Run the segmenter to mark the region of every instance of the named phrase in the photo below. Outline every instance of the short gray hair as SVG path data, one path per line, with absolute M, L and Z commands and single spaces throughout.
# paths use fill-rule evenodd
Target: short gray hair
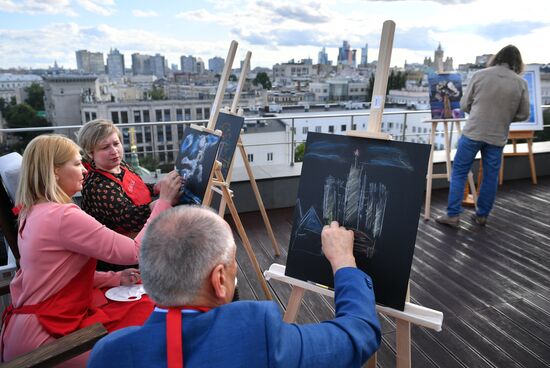
M 161 305 L 168 306 L 179 306 L 189 304 L 196 296 L 213 269 L 218 264 L 230 264 L 233 260 L 233 252 L 235 244 L 231 230 L 225 221 L 209 208 L 197 206 L 179 206 L 165 211 L 152 221 L 148 227 L 142 241 L 140 253 L 140 271 L 144 287 L 152 300 Z

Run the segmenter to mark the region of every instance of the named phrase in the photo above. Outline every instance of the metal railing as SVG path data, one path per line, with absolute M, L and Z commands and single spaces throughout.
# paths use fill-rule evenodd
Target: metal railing
M 279 129 L 280 136 L 274 140 L 266 141 L 247 140 L 244 147 L 253 154 L 260 148 L 287 146 L 287 156 L 285 160 L 287 164 L 293 165 L 295 161 L 295 153 L 297 145 L 305 142 L 306 133 L 297 133 L 297 127 L 308 126 L 307 132 L 311 126 L 321 127 L 321 131 L 338 134 L 344 133 L 349 129 L 366 130 L 370 111 L 360 111 L 354 112 L 346 110 L 341 112 L 292 114 L 284 114 L 260 116 L 245 116 L 245 127 L 256 127 L 255 132 L 262 132 L 262 127 L 271 124 L 285 124 Z M 208 119 L 195 120 L 117 124 L 123 134 L 127 158 L 130 157 L 129 129 L 134 127 L 137 131 L 137 140 L 138 157 L 151 156 L 160 163 L 172 164 L 176 157 L 183 130 L 183 126 L 191 124 L 207 125 Z M 396 140 L 428 143 L 431 132 L 431 126 L 425 122 L 422 126 L 422 121 L 430 119 L 430 110 L 401 110 L 397 111 L 384 111 L 383 116 L 382 132 L 390 133 Z M 18 141 L 14 136 L 18 133 L 30 133 L 51 132 L 62 133 L 75 140 L 80 125 L 32 128 L 0 129 L 0 139 L 5 151 L 9 150 L 9 144 Z M 412 126 L 422 128 L 421 132 L 412 132 L 407 129 Z M 339 124 L 341 129 L 345 124 L 346 130 L 335 131 Z M 543 105 L 542 109 L 549 109 L 550 105 Z M 435 135 L 442 137 L 443 133 L 438 131 Z M 167 131 L 164 127 L 175 127 Z M 454 137 L 458 136 L 457 132 L 453 130 Z M 548 129 L 550 125 L 545 125 L 543 129 Z M 271 163 L 283 163 L 279 160 Z M 436 145 L 436 150 L 442 147 Z M 248 132 L 245 128 L 245 137 Z

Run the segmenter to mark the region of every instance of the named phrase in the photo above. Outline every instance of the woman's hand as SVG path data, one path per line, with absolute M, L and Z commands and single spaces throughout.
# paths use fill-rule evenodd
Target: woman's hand
M 121 271 L 121 279 L 120 284 L 123 286 L 128 286 L 133 285 L 140 281 L 141 280 L 140 271 L 137 269 L 133 268 L 129 268 Z
M 177 204 L 181 194 L 180 190 L 183 182 L 182 178 L 177 171 L 173 170 L 162 178 L 158 183 L 159 184 L 160 192 L 159 198 L 169 201 L 173 205 Z

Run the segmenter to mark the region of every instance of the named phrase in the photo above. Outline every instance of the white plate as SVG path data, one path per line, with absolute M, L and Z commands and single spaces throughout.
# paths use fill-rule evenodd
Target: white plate
M 141 299 L 142 295 L 146 293 L 143 287 L 140 283 L 139 285 L 125 286 L 120 286 L 109 289 L 104 295 L 109 299 L 116 301 L 128 302 L 135 301 Z

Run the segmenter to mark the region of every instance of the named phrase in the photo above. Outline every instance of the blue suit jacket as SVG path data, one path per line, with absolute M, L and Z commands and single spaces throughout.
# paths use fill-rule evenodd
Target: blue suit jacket
M 201 314 L 183 314 L 182 322 L 183 330 L 184 368 L 202 367 L 359 367 L 378 349 L 380 342 L 380 327 L 376 314 L 372 283 L 368 275 L 355 268 L 342 268 L 335 274 L 335 297 L 336 315 L 333 320 L 307 325 L 288 324 L 283 321 L 278 306 L 273 302 L 246 301 L 230 303 Z M 130 327 L 111 333 L 96 344 L 87 363 L 89 368 L 120 367 L 166 367 L 166 313 L 154 312 L 144 325 L 139 327 Z

